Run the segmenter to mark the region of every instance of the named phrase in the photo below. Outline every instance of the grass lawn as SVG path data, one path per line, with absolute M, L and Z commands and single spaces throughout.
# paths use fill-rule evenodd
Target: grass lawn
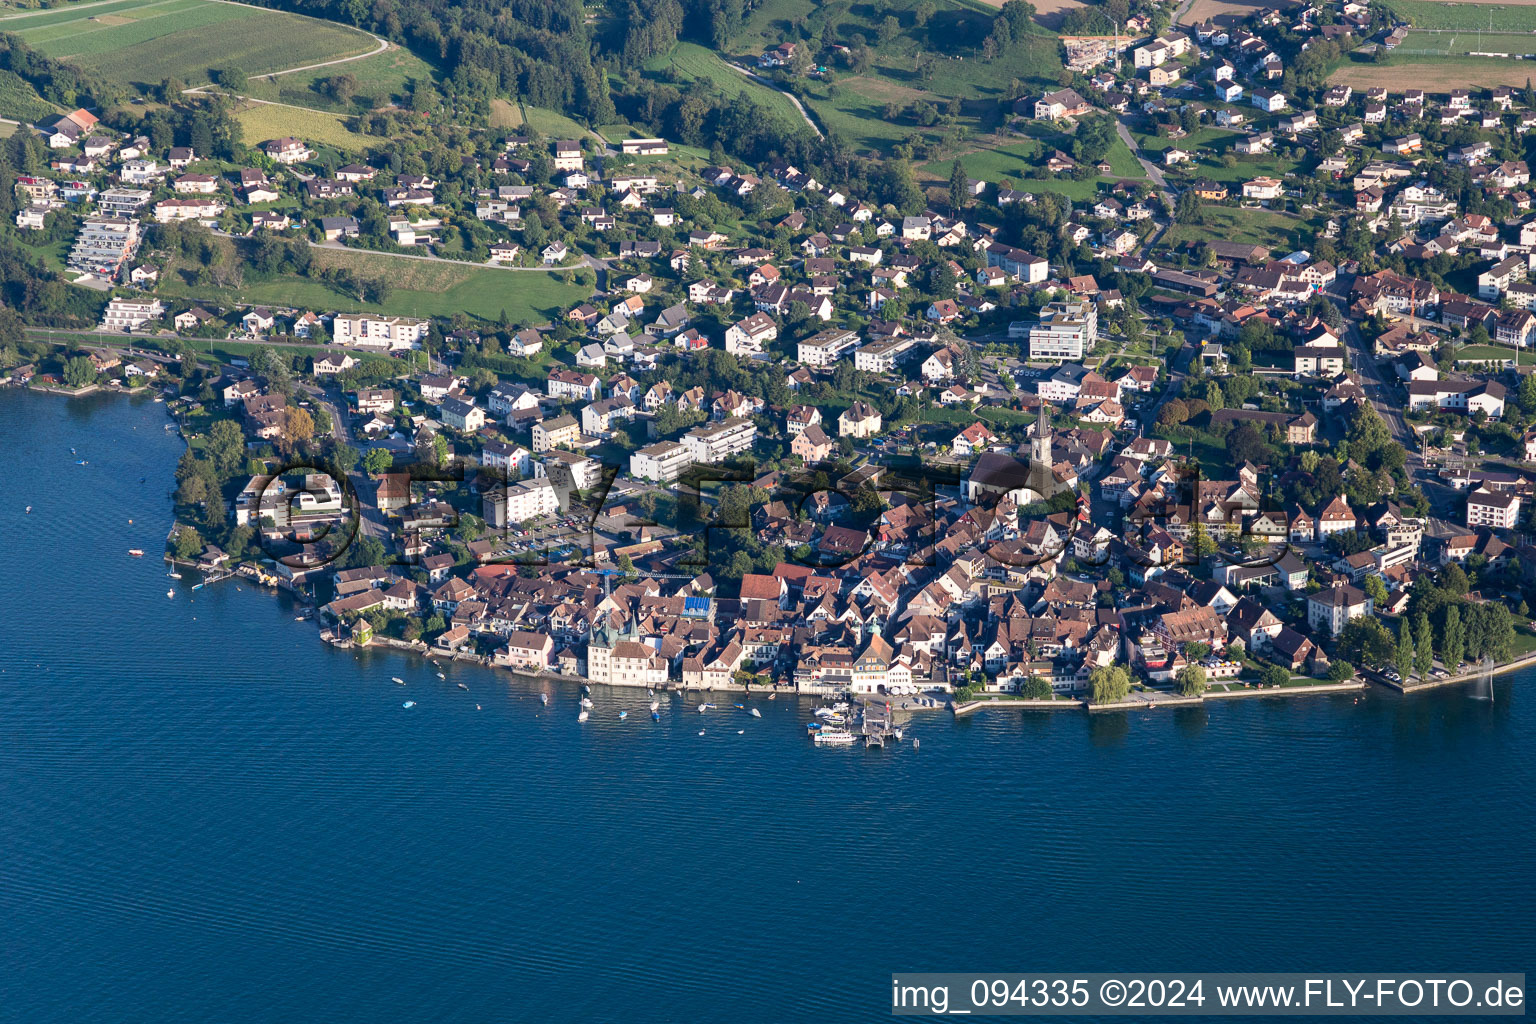
M 292 75 L 250 78 L 245 94 L 255 98 L 343 113 L 355 113 L 367 106 L 405 105 L 414 82 L 434 82 L 436 73 L 430 65 L 404 48 L 392 46 L 389 50 L 363 59 Z M 327 77 L 349 75 L 356 79 L 356 102 L 341 105 L 321 91 L 321 84 Z
M 1298 232 L 1309 237 L 1316 226 L 1296 216 L 1264 210 L 1209 205 L 1204 208 L 1204 222 L 1200 224 L 1177 224 L 1169 228 L 1160 243 L 1168 246 L 1214 239 L 1260 245 L 1273 249 L 1294 249 L 1299 247 Z
M 1082 181 L 1047 176 L 1039 165 L 1055 148 L 1065 148 L 1070 138 L 1052 132 L 1050 138 L 1028 139 L 965 154 L 959 157 L 967 176 L 995 183 L 1008 179 L 1017 187 L 1029 191 L 1059 193 L 1078 202 L 1096 196 L 1100 183 L 1113 181 L 1113 177 L 1099 177 Z M 1123 142 L 1117 139 L 1107 158 L 1120 178 L 1145 178 L 1140 165 Z M 941 160 L 925 163 L 918 168 L 919 177 L 947 183 L 954 161 Z
M 414 316 L 449 316 L 459 311 L 485 319 L 496 319 L 504 308 L 512 322 L 521 325 L 541 323 L 588 297 L 588 289 L 565 283 L 559 273 L 488 268 L 474 265 L 409 259 L 386 254 L 314 248 L 313 261 L 317 268 L 346 267 L 367 278 L 386 278 L 393 287 L 381 305 L 369 305 L 335 291 L 319 280 L 286 278 L 248 283 L 238 288 L 215 288 L 188 284 L 174 271 L 164 275 L 160 290 L 163 294 L 226 304 L 251 303 L 346 311 L 374 310 L 388 314 Z
M 1492 345 L 1468 345 L 1454 350 L 1453 358 L 1459 361 L 1480 361 L 1511 360 L 1517 358 L 1518 352 L 1515 348 Z
M 1223 440 L 1203 431 L 1193 430 L 1193 437 L 1183 432 L 1174 433 L 1152 428 L 1151 436 L 1170 441 L 1173 446 L 1173 454 L 1178 457 L 1193 457 L 1200 462 L 1203 476 L 1208 479 L 1227 479 L 1231 472 L 1231 462 Z
M 858 149 L 886 152 L 912 134 L 937 139 L 942 129 L 921 127 L 906 111 L 919 99 L 941 108 L 954 96 L 962 102 L 958 123 L 974 131 L 996 125 L 1009 82 L 1015 77 L 1033 88 L 1055 88 L 1061 68 L 1058 36 L 1038 27 L 993 61 L 984 60 L 979 53 L 996 13 L 994 5 L 960 0 L 932 0 L 932 15 L 920 26 L 916 13 L 923 0 L 888 0 L 887 4 L 824 5 L 808 0 L 764 0 L 751 11 L 742 30 L 726 47 L 730 54 L 754 58 L 767 47 L 817 34 L 827 42 L 853 43 L 856 36 L 868 41 L 873 53 L 869 68 L 858 76 L 834 65 L 832 83 L 812 79 L 806 83 L 807 104 L 825 128 Z M 916 72 L 919 53 L 936 58 L 927 82 Z M 885 107 L 892 102 L 903 111 L 897 118 L 887 117 Z M 881 27 L 887 17 L 894 19 L 895 32 L 887 35 Z
M 668 72 L 685 81 L 703 80 L 711 82 L 721 92 L 727 95 L 746 94 L 757 104 L 791 125 L 803 124 L 803 120 L 787 96 L 778 90 L 753 81 L 732 68 L 715 52 L 694 43 L 680 42 L 666 55 L 647 62 L 646 71 L 653 73 Z
M 245 103 L 237 115 L 247 143 L 254 144 L 290 135 L 345 151 L 360 151 L 370 143 L 384 141 L 350 130 L 345 123 L 347 119 L 341 115 L 323 111 L 268 104 Z
M 591 134 L 586 128 L 568 117 L 556 111 L 536 107 L 522 106 L 522 124 L 548 138 L 578 140 Z
M 115 4 L 109 9 L 85 6 L 42 17 L 19 20 L 13 30 L 28 44 L 50 56 L 62 58 L 125 85 L 148 85 L 172 75 L 195 85 L 209 81 L 212 68 L 237 67 L 252 75 L 366 52 L 375 45 L 371 37 L 356 29 L 290 13 L 206 0 L 143 0 L 137 3 Z

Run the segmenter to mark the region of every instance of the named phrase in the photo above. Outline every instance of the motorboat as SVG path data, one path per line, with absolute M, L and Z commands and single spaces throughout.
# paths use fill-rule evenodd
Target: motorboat
M 438 672 L 436 677 L 441 680 L 445 680 L 446 676 L 442 672 Z
M 33 505 L 27 505 L 24 511 L 28 514 L 32 513 L 33 509 Z
M 756 708 L 750 709 L 750 713 L 753 717 L 760 718 L 762 717 L 760 711 Z
M 468 691 L 467 685 L 461 682 L 457 684 L 459 689 Z
M 129 555 L 136 558 L 143 557 L 144 553 L 142 549 L 136 548 L 132 548 L 127 551 Z
M 549 701 L 548 693 L 544 693 L 540 695 L 541 703 L 545 706 L 547 706 Z
M 628 712 L 626 711 L 621 711 L 618 716 L 620 720 L 626 719 Z
M 416 706 L 416 702 L 408 700 L 402 704 L 402 708 L 408 709 Z
M 659 711 L 659 701 L 653 700 L 650 706 L 650 709 L 653 713 Z
M 710 703 L 700 703 L 697 707 L 698 713 L 704 713 L 706 710 L 713 709 L 717 706 Z
M 659 722 L 660 718 L 659 712 L 652 710 L 651 715 L 652 719 Z
M 167 598 L 174 598 L 175 594 L 174 589 L 168 589 L 166 594 Z
M 578 713 L 578 722 L 586 722 L 589 717 L 589 713 L 585 708 Z
M 393 682 L 399 685 L 405 685 L 405 681 L 399 677 L 392 677 Z
M 777 698 L 777 693 L 770 693 L 767 699 L 771 701 Z

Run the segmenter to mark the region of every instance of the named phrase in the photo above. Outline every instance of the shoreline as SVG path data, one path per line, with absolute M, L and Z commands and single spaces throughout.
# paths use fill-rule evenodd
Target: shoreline
M 1400 693 L 1408 694 L 1440 688 L 1445 686 L 1473 681 L 1484 675 L 1482 668 L 1439 679 L 1421 680 L 1412 683 L 1398 682 L 1382 679 L 1378 683 Z M 1487 674 L 1494 676 L 1505 674 L 1522 668 L 1536 667 L 1536 650 L 1513 660 L 1490 667 Z

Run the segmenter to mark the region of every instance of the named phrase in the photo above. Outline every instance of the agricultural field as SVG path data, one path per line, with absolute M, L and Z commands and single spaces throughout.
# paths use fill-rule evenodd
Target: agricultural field
M 0 70 L 0 116 L 32 123 L 59 112 L 54 105 L 42 98 L 29 82 L 9 70 Z
M 392 104 L 405 105 L 416 83 L 433 83 L 437 77 L 433 68 L 423 60 L 404 48 L 391 44 L 386 51 L 356 60 L 303 72 L 249 78 L 244 94 L 259 99 L 342 113 L 355 113 Z M 345 103 L 338 102 L 323 88 L 327 78 L 349 76 L 355 84 L 354 98 Z
M 193 84 L 207 83 L 214 68 L 237 67 L 252 75 L 369 52 L 376 44 L 370 35 L 351 28 L 293 14 L 210 0 L 124 0 L 124 2 L 68 8 L 43 14 L 17 14 L 0 20 L 0 27 L 16 33 L 32 47 L 52 57 L 64 59 L 122 84 L 143 87 L 173 76 Z
M 327 112 L 284 105 L 244 102 L 237 114 L 246 144 L 255 144 L 290 135 L 344 151 L 359 151 L 371 143 L 380 143 L 384 140 L 348 130 L 344 116 Z
M 346 268 L 365 278 L 385 278 L 392 286 L 383 304 L 374 307 L 331 289 L 322 281 L 305 278 L 288 278 L 246 283 L 238 287 L 218 288 L 189 284 L 174 272 L 164 275 L 159 292 L 171 296 L 233 304 L 271 304 L 343 311 L 373 310 L 391 315 L 446 316 L 459 312 L 486 319 L 496 319 L 504 309 L 513 323 L 534 324 L 545 322 L 590 296 L 587 288 L 565 283 L 561 272 L 491 268 L 474 264 L 414 259 L 380 253 L 318 247 L 312 250 L 315 268 Z
M 670 53 L 647 63 L 646 70 L 652 73 L 666 71 L 683 80 L 703 80 L 711 82 L 724 95 L 746 94 L 757 104 L 791 125 L 803 123 L 803 119 L 788 98 L 780 91 L 750 79 L 731 67 L 715 52 L 694 43 L 679 42 Z
M 1180 20 L 1181 25 L 1194 25 L 1209 20 L 1226 27 L 1232 27 L 1242 22 L 1258 10 L 1267 7 L 1284 10 L 1294 4 L 1294 0 L 1281 0 L 1277 3 L 1266 0 L 1194 0 Z
M 1418 28 L 1431 29 L 1481 30 L 1485 32 L 1536 32 L 1536 3 L 1519 0 L 1505 0 L 1499 3 L 1461 3 L 1442 0 L 1389 0 L 1388 6 L 1402 18 Z
M 1399 57 L 1395 56 L 1386 63 L 1347 61 L 1329 77 L 1329 82 L 1348 84 L 1357 90 L 1377 86 L 1398 92 L 1410 88 L 1421 88 L 1432 94 L 1445 93 L 1454 88 L 1484 88 L 1499 85 L 1521 87 L 1536 74 L 1536 66 L 1532 62 L 1477 57 L 1419 55 Z

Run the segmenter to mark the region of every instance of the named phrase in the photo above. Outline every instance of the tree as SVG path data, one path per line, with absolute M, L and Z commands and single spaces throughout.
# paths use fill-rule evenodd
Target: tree
M 1405 617 L 1399 624 L 1398 641 L 1394 661 L 1394 666 L 1403 681 L 1408 680 L 1414 670 L 1415 656 L 1411 625 Z
M 1198 696 L 1204 693 L 1207 687 L 1207 678 L 1205 669 L 1196 663 L 1187 666 L 1179 672 L 1177 679 L 1179 693 L 1185 696 Z
M 957 158 L 953 163 L 948 187 L 949 201 L 952 212 L 958 214 L 965 206 L 968 200 L 967 177 L 961 161 Z
M 1389 599 L 1389 594 L 1386 586 L 1382 578 L 1374 574 L 1367 577 L 1364 583 L 1364 591 L 1372 600 L 1378 612 Z
M 1246 421 L 1241 423 L 1227 435 L 1225 446 L 1234 463 L 1239 465 L 1244 462 L 1263 463 L 1269 461 L 1269 449 L 1262 434 L 1255 424 Z
M 196 530 L 189 526 L 178 526 L 173 535 L 172 546 L 173 552 L 176 558 L 184 561 L 189 559 L 200 552 L 204 545 L 203 540 Z
M 1129 694 L 1131 683 L 1128 671 L 1121 665 L 1112 665 L 1097 667 L 1090 675 L 1090 698 L 1093 703 L 1115 703 L 1121 701 Z
M 219 82 L 224 88 L 234 93 L 244 93 L 248 84 L 246 72 L 238 68 L 227 68 L 221 70 L 217 73 Z M 212 154 L 199 152 L 195 154 L 200 158 L 206 158 Z
M 1334 683 L 1345 682 L 1353 678 L 1355 674 L 1355 667 L 1347 661 L 1337 660 L 1330 665 L 1328 677 Z
M 244 463 L 245 451 L 245 438 L 240 426 L 232 420 L 217 420 L 209 429 L 204 450 L 220 477 L 233 473 Z
M 393 456 L 391 452 L 382 448 L 373 448 L 368 451 L 363 459 L 363 465 L 366 472 L 372 475 L 378 475 L 386 472 L 393 466 Z
M 65 382 L 73 388 L 80 388 L 95 382 L 97 378 L 97 372 L 91 360 L 85 356 L 77 356 L 71 358 L 64 364 L 63 375 Z
M 1261 674 L 1260 681 L 1265 688 L 1275 688 L 1287 686 L 1291 679 L 1291 673 L 1286 667 L 1279 665 L 1268 665 Z
M 635 568 L 632 559 L 628 554 L 621 553 L 618 558 L 617 565 L 622 577 L 626 582 L 636 578 Z
M 1187 189 L 1178 196 L 1175 218 L 1179 224 L 1188 225 L 1199 224 L 1203 222 L 1203 207 L 1199 198 L 1192 189 Z
M 1464 657 L 1466 636 L 1458 605 L 1452 604 L 1446 610 L 1442 636 L 1441 653 L 1441 660 L 1446 670 L 1454 672 L 1461 664 Z
M 284 433 L 290 443 L 296 444 L 310 440 L 314 437 L 315 427 L 313 417 L 305 409 L 293 407 L 286 410 Z
M 1426 679 L 1430 676 L 1433 666 L 1433 651 L 1430 621 L 1427 613 L 1420 611 L 1415 620 L 1415 655 L 1414 666 L 1416 675 L 1421 679 Z
M 1031 675 L 1021 690 L 1022 695 L 1028 699 L 1041 700 L 1048 700 L 1053 698 L 1053 693 L 1050 683 L 1040 675 Z
M 1396 645 L 1394 638 L 1378 618 L 1367 616 L 1357 616 L 1346 623 L 1338 638 L 1338 650 L 1353 656 L 1363 663 L 1372 666 L 1385 665 L 1394 658 Z

